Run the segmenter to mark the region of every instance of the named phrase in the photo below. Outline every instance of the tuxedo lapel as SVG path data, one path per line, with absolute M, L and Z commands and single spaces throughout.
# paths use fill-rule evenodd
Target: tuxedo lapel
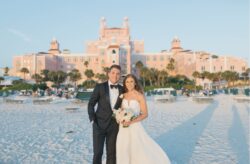
M 105 90 L 105 94 L 106 100 L 110 107 L 111 110 L 110 98 L 109 87 L 108 82 L 105 82 L 104 86 Z
M 119 95 L 119 97 L 122 93 L 122 86 L 118 85 Z
M 123 94 L 122 87 L 121 85 L 118 85 L 118 88 L 119 94 L 116 100 L 116 104 L 120 102 L 118 101 L 122 99 L 121 97 L 120 99 L 121 94 Z
M 121 96 L 122 93 L 123 95 L 123 87 L 120 85 L 118 85 L 118 88 L 119 94 L 116 101 L 115 105 L 115 109 L 118 109 L 120 106 L 122 99 L 120 96 Z M 117 105 L 118 105 L 118 106 L 117 107 Z

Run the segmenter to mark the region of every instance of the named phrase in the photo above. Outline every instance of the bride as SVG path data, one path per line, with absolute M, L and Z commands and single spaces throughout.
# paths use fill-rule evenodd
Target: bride
M 124 90 L 125 91 L 124 96 L 122 103 L 122 109 L 128 109 L 132 110 L 137 117 L 131 121 L 121 123 L 119 129 L 118 136 L 117 134 L 116 150 L 117 164 L 170 164 L 170 161 L 165 153 L 157 143 L 152 139 L 150 137 L 146 132 L 142 126 L 141 121 L 145 119 L 148 115 L 146 101 L 141 88 L 140 87 L 137 79 L 134 75 L 130 74 L 125 77 L 123 82 Z

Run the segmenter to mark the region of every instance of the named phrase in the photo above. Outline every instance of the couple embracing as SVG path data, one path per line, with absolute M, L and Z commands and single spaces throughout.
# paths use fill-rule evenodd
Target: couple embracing
M 135 75 L 130 74 L 126 76 L 123 82 L 123 86 L 119 85 L 118 82 L 120 78 L 121 68 L 119 65 L 112 65 L 109 70 L 108 75 L 108 81 L 100 84 L 97 84 L 89 101 L 88 106 L 88 114 L 93 127 L 93 149 L 94 151 L 93 164 L 101 164 L 104 146 L 106 142 L 106 154 L 107 152 L 106 164 L 170 164 L 170 161 L 165 153 L 157 143 L 152 139 L 151 139 L 142 126 L 141 121 L 148 116 L 146 101 L 142 90 Z M 112 118 L 113 113 L 112 109 L 119 109 L 117 108 L 125 109 L 130 108 L 137 117 L 130 121 L 121 122 L 119 125 L 113 116 Z M 96 104 L 97 104 L 97 108 L 95 109 Z

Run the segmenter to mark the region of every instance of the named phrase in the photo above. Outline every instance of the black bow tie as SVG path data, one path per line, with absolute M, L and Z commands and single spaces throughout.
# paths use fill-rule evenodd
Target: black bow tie
M 118 86 L 119 85 L 110 85 L 111 89 L 116 88 L 117 90 Z

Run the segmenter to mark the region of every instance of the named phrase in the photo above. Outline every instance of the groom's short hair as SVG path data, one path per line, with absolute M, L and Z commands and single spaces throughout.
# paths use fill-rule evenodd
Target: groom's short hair
M 109 68 L 109 72 L 114 68 L 119 69 L 117 70 L 121 71 L 121 69 L 120 65 L 115 64 L 113 65 Z

